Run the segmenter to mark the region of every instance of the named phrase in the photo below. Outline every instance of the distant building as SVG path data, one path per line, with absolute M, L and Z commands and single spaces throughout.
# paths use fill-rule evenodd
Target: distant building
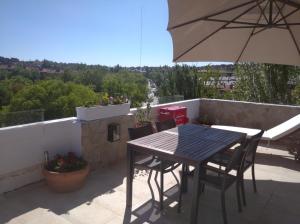
M 237 80 L 236 76 L 233 71 L 226 71 L 222 70 L 224 71 L 220 71 L 220 75 L 221 74 L 218 80 L 217 79 L 217 87 L 221 90 L 225 91 L 229 91 L 233 89 L 235 85 Z M 214 78 L 209 78 L 211 79 L 204 84 L 208 86 L 215 85 L 216 83 Z M 201 70 L 201 72 L 205 72 L 207 70 Z

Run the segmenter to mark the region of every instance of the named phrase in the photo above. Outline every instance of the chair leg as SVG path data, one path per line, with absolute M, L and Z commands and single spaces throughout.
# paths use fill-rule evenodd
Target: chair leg
M 155 174 L 154 179 L 157 187 L 159 190 L 159 186 L 157 178 L 158 176 L 158 171 L 155 171 Z
M 173 171 L 173 169 L 171 172 L 175 179 L 177 183 L 177 185 L 180 185 L 180 183 L 178 179 Z
M 158 171 L 156 171 L 154 179 L 155 179 L 155 181 L 159 194 L 160 211 L 161 210 L 163 210 L 163 190 L 164 192 L 163 186 L 164 178 L 163 174 L 164 176 L 163 172 L 160 172 L 160 187 L 157 179 L 158 175 Z
M 178 205 L 177 212 L 180 213 L 181 211 L 182 200 L 183 186 L 184 185 L 183 182 L 185 170 L 185 166 L 186 165 L 182 164 L 182 171 L 180 177 L 181 180 L 180 185 L 179 192 Z
M 147 182 L 149 187 L 152 199 L 155 200 L 153 189 L 151 185 L 151 179 L 153 170 L 150 170 L 148 177 L 148 178 Z
M 203 183 L 201 184 L 200 185 L 200 194 L 203 193 L 204 193 L 205 189 L 205 184 Z M 206 169 L 202 169 L 201 173 L 202 171 L 205 175 L 207 171 L 206 170 Z M 219 174 L 218 173 L 218 175 L 219 175 Z
M 225 194 L 224 190 L 222 190 L 221 195 L 222 212 L 223 220 L 224 224 L 227 224 L 227 217 L 225 203 Z
M 182 193 L 186 193 L 188 189 L 187 190 L 188 186 L 188 175 L 190 175 L 189 171 L 188 170 L 188 166 L 186 165 L 182 165 L 182 177 L 181 181 L 182 189 Z
M 254 163 L 252 166 L 252 179 L 254 192 L 257 193 L 256 183 L 255 174 Z
M 236 186 L 237 201 L 238 203 L 238 211 L 241 212 L 242 212 L 241 200 L 240 195 L 240 188 L 239 179 L 237 179 Z
M 161 167 L 160 173 L 161 177 L 160 175 L 160 210 L 163 210 L 163 203 L 164 187 L 164 174 L 162 169 Z
M 222 168 L 220 164 L 219 166 L 219 170 L 222 170 Z M 219 171 L 217 175 L 218 175 L 219 178 L 220 176 L 220 172 Z
M 240 181 L 239 179 L 241 185 L 242 197 L 243 201 L 243 205 L 246 206 L 246 201 L 245 192 L 244 181 L 244 177 L 242 174 L 240 178 L 239 177 Z
M 202 193 L 203 195 L 205 188 L 205 184 L 201 182 L 199 185 L 199 197 L 200 197 Z
M 202 184 L 201 191 L 203 194 L 205 190 L 205 184 Z
M 158 181 L 157 177 L 158 179 L 158 173 L 160 172 L 156 171 L 155 170 L 155 174 L 154 178 L 155 184 L 159 193 L 160 196 L 160 187 Z

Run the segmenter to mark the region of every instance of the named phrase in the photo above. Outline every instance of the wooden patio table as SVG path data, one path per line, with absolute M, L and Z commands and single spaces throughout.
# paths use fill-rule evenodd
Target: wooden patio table
M 164 131 L 160 132 L 127 142 L 127 181 L 126 204 L 130 209 L 132 205 L 132 186 L 134 170 L 134 158 L 136 152 L 156 156 L 161 160 L 173 161 L 187 165 L 195 166 L 193 181 L 192 203 L 190 219 L 191 224 L 197 224 L 197 216 L 199 192 L 199 181 L 201 169 L 201 165 L 208 159 L 215 154 L 245 140 L 246 134 L 196 125 L 188 124 Z

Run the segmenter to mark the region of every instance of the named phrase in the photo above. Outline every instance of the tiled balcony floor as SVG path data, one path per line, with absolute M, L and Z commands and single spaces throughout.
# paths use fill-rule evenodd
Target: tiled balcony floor
M 147 175 L 145 171 L 137 174 L 134 183 L 133 209 L 132 213 L 125 210 L 126 175 L 126 163 L 121 164 L 92 172 L 84 188 L 74 193 L 58 194 L 50 192 L 44 182 L 34 184 L 0 196 L 0 223 L 61 224 L 75 223 L 73 224 L 122 223 L 188 223 L 190 207 L 190 193 L 183 195 L 183 210 L 181 214 L 177 214 L 177 187 L 172 187 L 176 182 L 170 174 L 166 178 L 167 196 L 165 200 L 165 208 L 163 212 L 157 211 L 157 203 L 153 203 L 147 183 Z M 234 187 L 227 192 L 226 196 L 228 219 L 229 223 L 299 223 L 300 217 L 300 163 L 295 162 L 292 156 L 283 151 L 259 147 L 256 170 L 258 193 L 254 195 L 249 170 L 246 174 L 246 190 L 247 204 L 242 213 L 238 213 Z M 199 223 L 222 223 L 220 204 L 220 198 L 218 192 L 207 187 L 205 193 L 200 197 L 199 212 Z M 158 200 L 156 191 L 155 199 Z

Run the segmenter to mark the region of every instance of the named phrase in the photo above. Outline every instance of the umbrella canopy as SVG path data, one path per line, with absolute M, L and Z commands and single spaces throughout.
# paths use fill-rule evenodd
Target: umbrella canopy
M 173 44 L 173 62 L 179 62 L 210 61 L 251 62 L 300 65 L 300 0 L 168 0 L 169 8 L 169 19 L 168 30 L 172 36 Z

